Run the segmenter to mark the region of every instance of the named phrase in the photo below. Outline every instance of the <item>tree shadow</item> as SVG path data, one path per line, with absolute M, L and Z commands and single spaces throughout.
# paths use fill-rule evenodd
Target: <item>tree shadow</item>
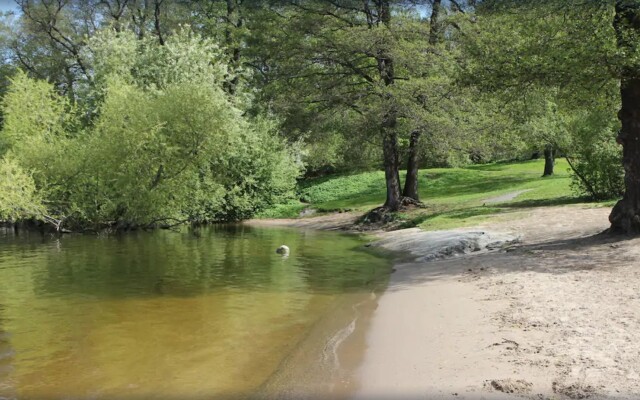
M 524 175 L 518 176 L 491 176 L 490 180 L 484 179 L 477 174 L 465 174 L 457 172 L 450 172 L 430 173 L 423 175 L 424 181 L 420 182 L 423 189 L 421 195 L 426 198 L 430 199 L 444 197 L 487 194 L 516 188 L 524 184 L 536 181 L 538 178 Z
M 590 198 L 582 196 L 580 197 L 564 196 L 562 197 L 547 199 L 528 200 L 514 201 L 495 204 L 498 206 L 508 208 L 530 208 L 550 206 L 556 206 L 577 204 L 586 203 L 594 203 Z
M 430 261 L 406 261 L 397 264 L 387 290 L 394 291 L 443 279 L 448 279 L 456 276 L 460 279 L 479 279 L 483 276 L 509 275 L 515 273 L 530 272 L 548 274 L 562 274 L 596 269 L 603 270 L 638 262 L 640 253 L 631 253 L 627 249 L 636 248 L 640 243 L 640 237 L 637 237 L 601 232 L 584 236 L 565 238 L 556 238 L 541 242 L 509 245 L 499 250 L 477 252 L 442 260 Z

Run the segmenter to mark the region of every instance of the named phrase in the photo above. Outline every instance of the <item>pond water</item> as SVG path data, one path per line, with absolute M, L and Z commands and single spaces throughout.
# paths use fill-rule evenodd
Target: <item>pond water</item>
M 144 232 L 105 237 L 76 235 L 54 238 L 32 233 L 17 235 L 0 231 L 0 398 L 32 399 L 37 398 L 99 399 L 114 398 L 186 398 L 253 397 L 267 390 L 276 392 L 301 376 L 286 370 L 330 370 L 336 367 L 334 344 L 347 335 L 349 322 L 358 313 L 357 304 L 386 283 L 390 268 L 389 259 L 365 251 L 362 238 L 337 233 L 237 225 L 166 231 Z M 278 255 L 274 250 L 283 243 L 292 248 L 289 258 Z M 318 380 L 326 384 L 328 379 L 312 374 Z M 340 322 L 331 316 L 341 314 Z

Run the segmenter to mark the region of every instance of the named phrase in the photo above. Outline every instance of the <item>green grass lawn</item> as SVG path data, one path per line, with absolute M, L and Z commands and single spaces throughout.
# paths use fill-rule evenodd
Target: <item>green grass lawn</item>
M 586 201 L 574 193 L 571 188 L 571 181 L 566 160 L 557 160 L 554 176 L 542 178 L 544 160 L 533 160 L 519 163 L 500 163 L 470 166 L 462 168 L 441 168 L 421 170 L 419 183 L 421 200 L 426 204 L 426 208 L 413 210 L 399 215 L 404 221 L 404 226 L 418 226 L 424 229 L 443 229 L 476 223 L 496 214 L 506 215 L 530 206 L 577 203 Z M 307 180 L 300 183 L 299 192 L 301 201 L 277 206 L 261 214 L 261 217 L 296 217 L 305 208 L 312 208 L 322 212 L 330 212 L 342 210 L 365 211 L 383 204 L 385 195 L 384 173 L 379 171 L 347 175 L 337 175 Z M 487 200 L 509 193 L 528 190 L 512 200 L 496 203 L 487 202 Z

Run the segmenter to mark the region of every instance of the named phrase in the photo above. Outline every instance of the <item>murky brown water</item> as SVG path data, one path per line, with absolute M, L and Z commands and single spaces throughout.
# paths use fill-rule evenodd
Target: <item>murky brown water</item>
M 266 390 L 273 392 L 301 375 L 291 370 L 333 369 L 335 350 L 332 345 L 356 310 L 355 306 L 387 281 L 389 260 L 362 251 L 362 241 L 356 237 L 326 232 L 232 226 L 207 228 L 195 231 L 138 233 L 115 237 L 67 236 L 60 239 L 44 238 L 37 234 L 22 236 L 0 235 L 0 398 L 62 398 L 85 399 L 127 398 L 184 398 L 249 397 Z M 281 244 L 289 245 L 292 254 L 285 259 L 273 251 Z

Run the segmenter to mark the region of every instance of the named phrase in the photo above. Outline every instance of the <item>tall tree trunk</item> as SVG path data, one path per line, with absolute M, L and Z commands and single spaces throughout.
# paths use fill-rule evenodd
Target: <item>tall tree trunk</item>
M 382 120 L 383 153 L 386 185 L 387 193 L 385 203 L 383 207 L 391 211 L 396 211 L 400 208 L 401 202 L 399 171 L 399 161 L 397 143 L 397 110 L 392 93 L 386 93 L 384 97 L 388 107 Z M 378 70 L 380 78 L 386 87 L 392 86 L 395 80 L 395 76 L 393 58 L 388 54 L 386 50 L 381 50 L 377 57 Z M 380 21 L 388 27 L 390 26 L 391 16 L 390 0 L 380 0 Z
M 554 171 L 555 159 L 555 152 L 553 146 L 549 144 L 545 146 L 544 153 L 545 162 L 543 176 L 549 176 L 553 175 Z
M 623 157 L 625 192 L 622 199 L 615 205 L 609 217 L 612 231 L 630 234 L 635 233 L 640 233 L 640 78 L 633 67 L 625 67 L 622 71 L 620 88 L 621 94 L 621 108 L 617 116 L 622 124 L 617 140 L 623 147 Z M 613 24 L 617 34 L 619 48 L 623 50 L 629 50 L 633 48 L 635 39 L 640 32 L 640 4 L 635 1 L 616 0 L 615 15 Z M 628 35 L 627 29 L 633 30 L 634 35 Z
M 411 134 L 410 138 L 408 159 L 404 190 L 403 191 L 403 196 L 419 201 L 418 184 L 419 158 L 418 145 L 421 134 L 421 130 L 414 130 Z
M 164 46 L 165 43 L 164 38 L 162 33 L 161 22 L 161 7 L 164 0 L 155 0 L 154 7 L 154 26 L 159 42 L 160 45 Z
M 225 40 L 227 48 L 230 53 L 229 62 L 230 72 L 224 84 L 225 89 L 230 95 L 234 95 L 236 92 L 239 79 L 238 71 L 240 67 L 240 46 L 237 42 L 237 33 L 234 38 L 234 32 L 242 28 L 243 23 L 243 19 L 238 8 L 237 0 L 226 0 L 227 10 L 227 21 L 225 31 Z
M 414 130 L 411 134 L 409 144 L 407 166 L 403 196 L 410 198 L 416 201 L 420 201 L 419 197 L 418 188 L 419 160 L 419 145 L 421 134 L 421 130 Z M 441 5 L 441 0 L 433 0 L 432 10 L 430 18 L 430 27 L 429 42 L 431 46 L 435 46 L 439 40 L 439 16 Z

